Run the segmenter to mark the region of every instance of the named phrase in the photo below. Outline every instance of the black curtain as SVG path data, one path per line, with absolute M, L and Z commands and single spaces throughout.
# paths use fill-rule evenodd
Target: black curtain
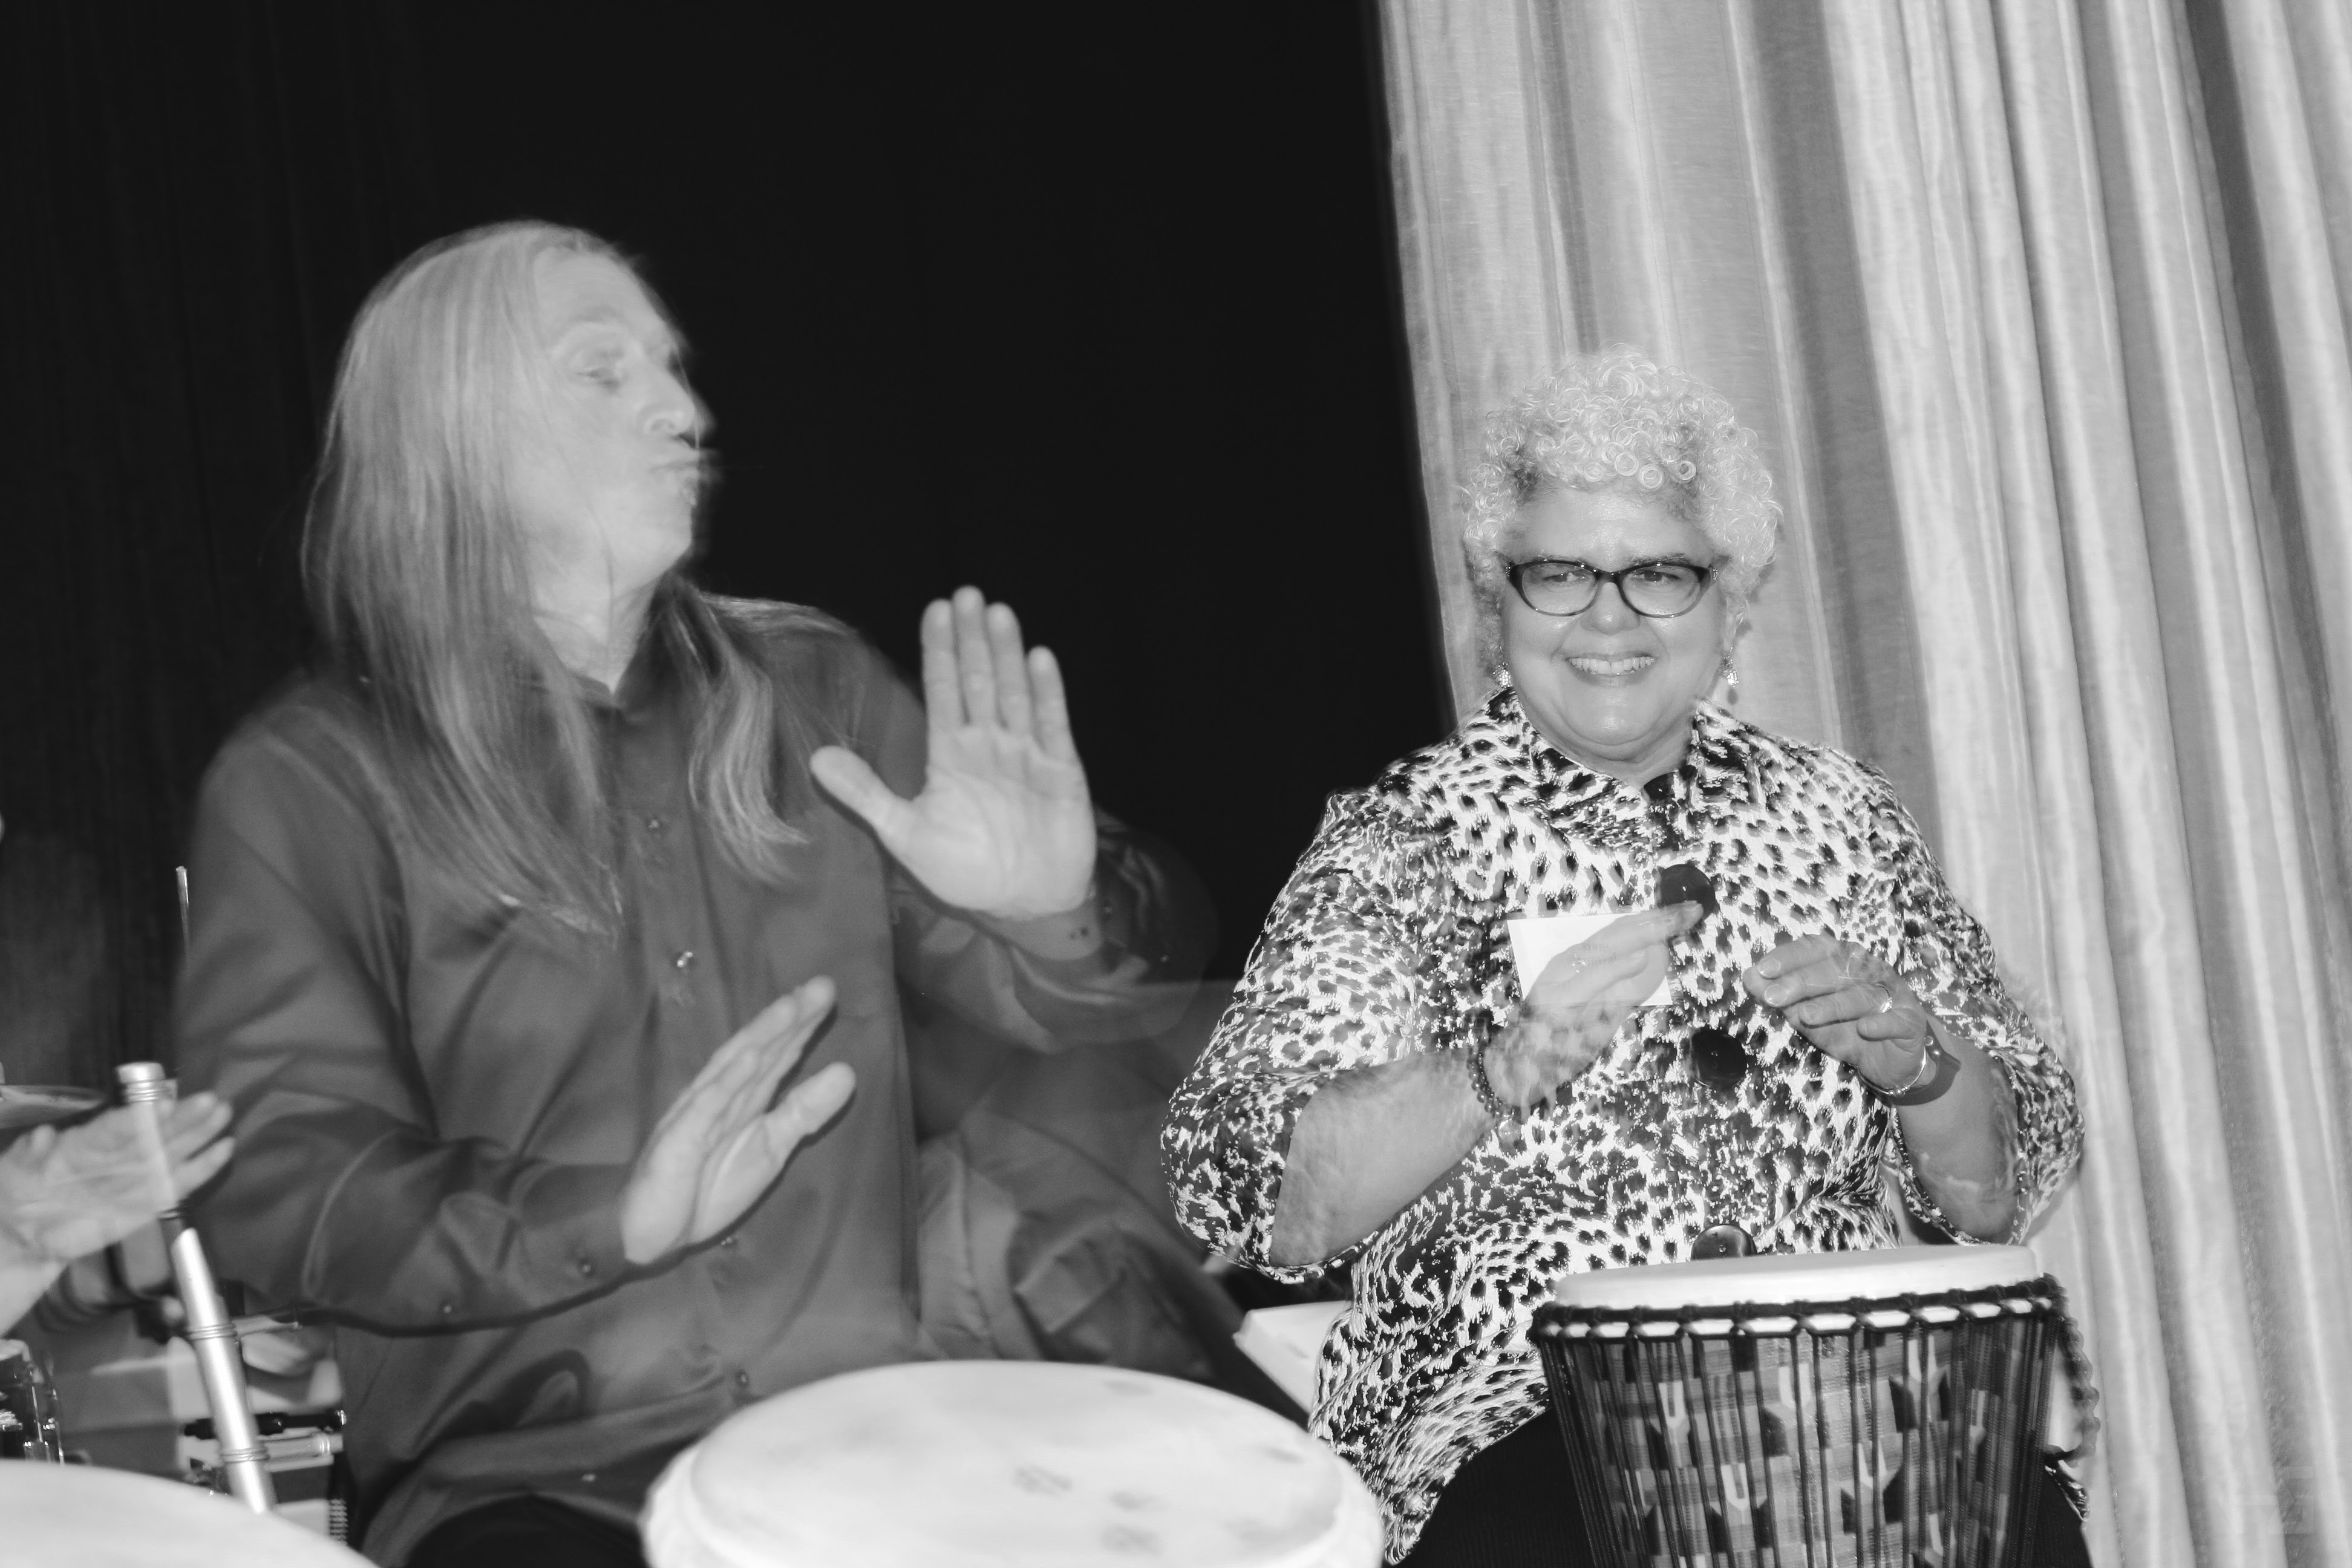
M 726 468 L 699 574 L 714 587 L 827 607 L 909 664 L 921 603 L 968 580 L 1013 603 L 1070 672 L 1079 742 L 1103 803 L 1174 842 L 1210 882 L 1223 924 L 1216 968 L 1232 974 L 1330 790 L 1357 784 L 1444 726 L 1421 564 L 1416 471 L 1394 324 L 1385 147 L 1365 14 L 1353 8 L 564 7 L 453 0 L 144 6 L 85 0 L 19 0 L 0 35 L 16 242 L 5 248 L 7 579 L 0 591 L 0 1060 L 15 1078 L 100 1079 L 112 1061 L 158 1051 L 175 931 L 171 879 L 201 768 L 230 726 L 302 657 L 291 545 L 335 348 L 365 288 L 417 243 L 473 224 L 525 214 L 592 227 L 639 257 L 687 332 Z M 88 989 L 73 1045 L 47 1025 L 6 1032 L 37 990 Z
M 353 4 L 150 5 L 21 2 L 0 9 L 0 181 L 12 217 L 0 253 L 0 426 L 6 437 L 0 473 L 0 1062 L 16 1081 L 105 1081 L 113 1063 L 161 1050 L 177 927 L 173 879 L 193 787 L 227 728 L 298 657 L 300 620 L 290 589 L 290 531 L 340 331 L 376 272 L 413 237 L 425 212 L 425 169 L 391 71 L 404 17 L 390 6 Z

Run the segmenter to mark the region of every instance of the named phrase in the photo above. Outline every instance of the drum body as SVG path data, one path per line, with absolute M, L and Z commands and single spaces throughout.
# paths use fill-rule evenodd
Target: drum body
M 1738 1258 L 1570 1276 L 1534 1328 L 1566 1441 L 1595 1563 L 1624 1568 L 2008 1568 L 2025 1560 L 2049 1372 L 2063 1324 L 2057 1291 L 2023 1247 L 1956 1247 Z

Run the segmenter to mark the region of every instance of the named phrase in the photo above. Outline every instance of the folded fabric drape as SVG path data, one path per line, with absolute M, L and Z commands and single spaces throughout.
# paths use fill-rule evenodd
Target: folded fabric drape
M 2091 1475 L 2094 1555 L 2137 1564 L 2352 1562 L 2352 1344 L 2335 1328 L 2352 1292 L 2351 1091 L 2338 1041 L 2352 1022 L 2346 861 L 2352 700 L 2352 18 L 2328 0 L 1796 0 L 1768 5 L 1385 0 L 1383 33 L 1403 283 L 1439 593 L 1458 701 L 1478 699 L 1454 500 L 1476 453 L 1479 414 L 1570 352 L 1630 340 L 1717 384 L 1763 437 L 1789 510 L 1782 552 L 1740 651 L 1743 716 L 1862 753 L 1895 777 L 1958 889 L 2066 1043 L 2089 1131 L 2078 1188 L 2034 1242 L 2073 1289 L 2100 1368 L 2106 1426 Z

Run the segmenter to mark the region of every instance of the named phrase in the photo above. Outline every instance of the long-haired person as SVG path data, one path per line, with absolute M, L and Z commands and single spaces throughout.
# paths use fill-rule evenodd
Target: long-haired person
M 682 576 L 708 468 L 675 329 L 630 265 L 584 233 L 515 223 L 428 246 L 383 281 L 358 316 L 341 363 L 305 550 L 322 668 L 248 722 L 215 761 L 202 795 L 192 852 L 192 937 L 177 1014 L 184 1073 L 235 1104 L 238 1159 L 203 1217 L 225 1273 L 334 1323 L 367 1552 L 384 1563 L 636 1562 L 631 1520 L 663 1460 L 744 1403 L 829 1373 L 940 1352 L 918 1275 L 918 1181 L 899 987 L 1003 1038 L 1042 1047 L 1146 1033 L 1184 1005 L 1198 920 L 1166 871 L 1092 808 L 1053 658 L 970 588 L 926 612 L 920 702 L 854 634 L 812 610 L 713 597 Z

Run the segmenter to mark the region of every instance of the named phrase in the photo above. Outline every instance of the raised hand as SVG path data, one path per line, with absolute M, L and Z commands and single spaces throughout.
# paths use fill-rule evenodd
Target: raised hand
M 845 1063 L 830 1064 L 794 1087 L 771 1110 L 776 1091 L 835 1005 L 833 982 L 820 975 L 777 1000 L 723 1044 L 659 1121 L 621 1195 L 621 1224 L 625 1255 L 632 1264 L 647 1264 L 680 1247 L 704 1241 L 736 1223 L 777 1178 L 798 1143 L 826 1123 L 846 1102 L 855 1085 L 854 1071 Z
M 1867 1081 L 1884 1089 L 1910 1082 L 1917 1071 L 1931 1032 L 1930 1014 L 1894 967 L 1859 945 L 1817 934 L 1783 942 L 1742 974 L 1743 985 L 1761 1002 L 1782 1012 L 1816 1048 L 1860 1071 Z
M 122 1239 L 216 1175 L 233 1153 L 233 1141 L 222 1136 L 230 1123 L 230 1108 L 210 1093 L 200 1093 L 157 1110 L 145 1106 L 116 1107 L 85 1124 L 62 1131 L 40 1127 L 0 1153 L 0 1238 L 30 1265 L 61 1265 Z M 151 1114 L 160 1139 L 147 1130 Z
M 1073 745 L 1060 672 L 1052 654 L 1042 647 L 1024 652 L 1019 624 L 1008 606 L 986 604 L 978 590 L 967 587 L 929 606 L 922 621 L 923 682 L 928 715 L 928 763 L 923 792 L 910 802 L 897 795 L 861 758 L 843 747 L 824 747 L 811 756 L 811 770 L 824 785 L 870 825 L 887 850 L 933 895 L 950 906 L 1013 921 L 1068 911 L 1087 900 L 1096 858 L 1094 817 L 1083 768 Z
M 1666 968 L 1668 942 L 1693 927 L 1706 911 L 1700 904 L 1683 902 L 1622 916 L 1584 942 L 1553 957 L 1524 1000 L 1518 1019 L 1489 1045 L 1484 1063 L 1489 1084 L 1507 1103 L 1526 1107 L 1551 1095 L 1589 1070 L 1628 1016 L 1655 989 Z

